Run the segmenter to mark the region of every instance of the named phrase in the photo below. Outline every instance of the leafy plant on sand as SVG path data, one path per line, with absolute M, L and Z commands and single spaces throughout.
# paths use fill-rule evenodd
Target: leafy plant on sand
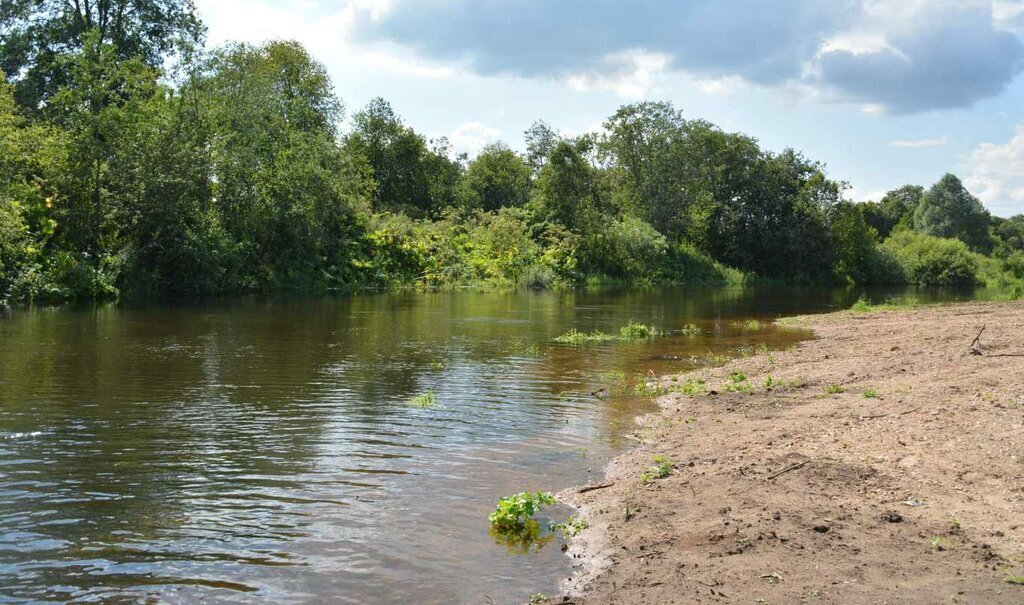
M 586 519 L 571 516 L 563 523 L 553 523 L 549 524 L 549 530 L 555 532 L 560 532 L 567 538 L 574 537 L 590 526 Z
M 489 519 L 492 527 L 497 531 L 514 533 L 525 529 L 528 523 L 533 517 L 538 512 L 545 506 L 555 504 L 555 497 L 549 492 L 523 492 L 500 499 L 495 510 L 490 514 Z
M 704 379 L 696 378 L 689 378 L 680 385 L 674 386 L 670 389 L 673 392 L 678 392 L 689 397 L 694 397 L 707 394 L 706 383 Z
M 863 392 L 863 396 L 870 399 L 879 398 L 880 394 L 876 390 L 872 389 L 868 389 Z
M 670 475 L 675 464 L 671 458 L 663 455 L 656 455 L 653 459 L 654 465 L 640 475 L 640 482 L 646 484 L 656 479 L 666 478 Z
M 826 394 L 840 394 L 845 392 L 847 390 L 842 385 L 833 383 L 826 386 L 824 390 Z
M 918 299 L 913 297 L 895 298 L 889 298 L 883 303 L 873 303 L 865 296 L 861 296 L 853 305 L 850 310 L 852 313 L 862 313 L 886 311 L 909 310 L 920 307 L 921 303 Z

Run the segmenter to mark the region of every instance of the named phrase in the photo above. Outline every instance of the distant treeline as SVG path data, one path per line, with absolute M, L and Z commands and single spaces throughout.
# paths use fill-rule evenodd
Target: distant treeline
M 668 102 L 625 105 L 605 121 L 603 133 L 567 137 L 538 121 L 525 134 L 525 154 L 500 143 L 488 146 L 474 159 L 454 154 L 444 138 L 429 141 L 409 127 L 380 98 L 352 115 L 348 132 L 340 131 L 345 111 L 324 68 L 297 43 L 235 44 L 203 51 L 204 30 L 188 0 L 119 0 L 81 4 L 54 0 L 16 0 L 0 3 L 0 63 L 7 80 L 0 83 L 0 300 L 52 302 L 72 299 L 145 298 L 277 290 L 348 290 L 407 286 L 438 287 L 473 284 L 544 287 L 599 281 L 710 284 L 754 282 L 1015 286 L 1024 278 L 1024 217 L 995 218 L 950 174 L 930 188 L 903 186 L 876 203 L 855 204 L 844 200 L 845 185 L 826 176 L 823 166 L 792 150 L 770 153 L 749 136 L 722 131 L 706 121 L 687 119 Z

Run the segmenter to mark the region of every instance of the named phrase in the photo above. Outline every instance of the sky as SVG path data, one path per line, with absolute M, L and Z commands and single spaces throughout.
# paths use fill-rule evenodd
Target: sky
M 569 135 L 596 130 L 620 105 L 643 100 L 670 100 L 686 117 L 709 120 L 725 130 L 750 134 L 772 151 L 792 147 L 825 164 L 830 177 L 849 183 L 848 197 L 858 201 L 880 198 L 888 190 L 906 184 L 931 185 L 947 172 L 955 172 L 994 215 L 1007 216 L 1024 212 L 1024 0 L 437 0 L 194 0 L 214 46 L 233 41 L 256 43 L 272 39 L 297 39 L 327 68 L 350 115 L 377 96 L 387 99 L 406 123 L 429 138 L 447 136 L 457 151 L 475 154 L 485 145 L 500 140 L 521 150 L 523 132 L 538 118 Z

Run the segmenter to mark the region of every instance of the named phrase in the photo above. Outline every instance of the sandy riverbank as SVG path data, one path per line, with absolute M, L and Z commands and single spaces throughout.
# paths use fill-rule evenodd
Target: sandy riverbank
M 848 312 L 794 319 L 791 323 L 814 330 L 818 337 L 791 351 L 760 355 L 664 382 L 679 389 L 689 379 L 703 379 L 709 393 L 691 396 L 673 392 L 662 399 L 663 412 L 644 418 L 643 445 L 615 460 L 609 469 L 610 488 L 562 495 L 580 506 L 590 525 L 569 550 L 582 563 L 567 595 L 552 602 L 597 603 L 1024 603 L 1024 587 L 1006 581 L 1024 575 L 1024 355 L 1024 325 L 1024 303 L 980 303 L 856 315 Z M 658 454 L 675 462 L 670 476 L 644 483 L 640 477 Z M 984 324 L 980 356 L 967 348 Z

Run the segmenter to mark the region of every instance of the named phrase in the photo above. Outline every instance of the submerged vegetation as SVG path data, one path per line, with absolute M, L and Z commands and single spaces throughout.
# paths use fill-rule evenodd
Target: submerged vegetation
M 506 533 L 515 533 L 524 530 L 529 522 L 533 520 L 534 515 L 545 506 L 555 504 L 555 497 L 549 492 L 523 492 L 500 499 L 495 510 L 490 514 L 489 519 L 492 528 L 499 532 Z
M 703 120 L 686 118 L 668 102 L 644 102 L 623 106 L 605 121 L 600 132 L 567 137 L 540 120 L 526 131 L 521 152 L 501 142 L 487 146 L 474 158 L 455 153 L 445 138 L 429 140 L 410 126 L 381 98 L 348 115 L 325 69 L 296 41 L 204 47 L 204 29 L 188 0 L 140 0 L 132 13 L 113 19 L 118 3 L 19 3 L 0 34 L 5 80 L 0 87 L 0 300 L 50 302 L 74 299 L 151 298 L 275 290 L 344 290 L 405 287 L 440 288 L 471 284 L 539 288 L 595 283 L 745 284 L 755 282 L 1018 286 L 1024 279 L 1024 217 L 994 218 L 949 174 L 929 189 L 906 185 L 877 202 L 854 204 L 844 198 L 845 185 L 826 176 L 824 166 L 794 150 L 768 151 L 747 135 L 726 132 Z
M 415 396 L 408 401 L 409 405 L 416 408 L 425 409 L 429 409 L 434 407 L 437 405 L 435 393 L 429 390 Z

